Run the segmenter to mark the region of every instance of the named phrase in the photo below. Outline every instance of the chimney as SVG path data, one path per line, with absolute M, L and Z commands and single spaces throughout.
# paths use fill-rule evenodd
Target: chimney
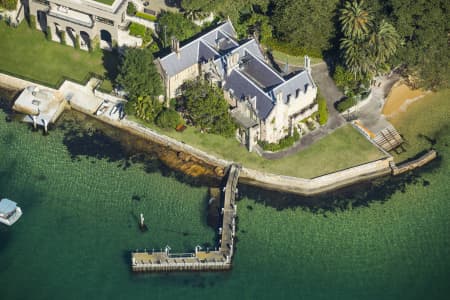
M 311 73 L 310 59 L 306 54 L 304 57 L 304 66 L 305 70 L 309 73 Z
M 172 37 L 171 42 L 171 48 L 172 52 L 175 52 L 176 53 L 178 58 L 180 58 L 180 45 L 178 39 L 176 37 Z
M 239 52 L 235 52 L 235 53 L 226 56 L 227 68 L 227 75 L 230 75 L 231 72 L 236 65 L 238 65 L 239 59 Z

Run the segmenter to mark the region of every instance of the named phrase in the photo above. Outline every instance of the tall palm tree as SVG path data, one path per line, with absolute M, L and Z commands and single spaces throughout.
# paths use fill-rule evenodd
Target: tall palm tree
M 384 20 L 382 20 L 379 25 L 375 27 L 373 31 L 369 37 L 368 44 L 372 52 L 375 59 L 376 63 L 381 64 L 385 63 L 396 51 L 398 46 L 400 42 L 400 37 L 395 28 L 389 23 Z
M 362 77 L 367 74 L 373 73 L 375 68 L 374 64 L 374 60 L 367 45 L 365 41 L 350 39 L 352 38 L 343 38 L 340 43 L 340 47 L 343 52 L 345 64 L 350 71 L 354 74 L 356 80 L 358 76 Z
M 341 23 L 343 33 L 346 37 L 356 39 L 362 39 L 366 37 L 370 30 L 372 23 L 373 18 L 368 10 L 364 6 L 363 0 L 359 1 L 355 0 L 351 2 L 347 1 L 344 5 L 344 9 L 343 7 L 340 11 L 340 15 L 339 19 Z

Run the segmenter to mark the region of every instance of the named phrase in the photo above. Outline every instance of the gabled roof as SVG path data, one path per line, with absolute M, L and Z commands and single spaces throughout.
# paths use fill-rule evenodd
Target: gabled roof
M 181 47 L 179 55 L 173 52 L 160 59 L 160 63 L 165 73 L 170 76 L 173 76 L 194 64 L 198 63 L 200 58 L 205 55 L 210 58 L 215 58 L 220 55 L 218 51 L 223 49 L 216 49 L 218 41 L 226 49 L 232 48 L 238 46 L 237 42 L 233 41 L 231 37 L 237 36 L 230 21 L 227 21 L 209 32 Z M 222 40 L 228 37 L 228 41 Z M 207 51 L 206 48 L 210 48 Z
M 305 92 L 307 88 L 312 88 L 315 86 L 311 76 L 308 71 L 302 71 L 286 81 L 273 89 L 272 93 L 273 97 L 282 91 L 282 101 L 288 102 L 287 101 L 288 94 L 292 96 L 290 97 L 295 97 L 297 90 L 301 92 Z
M 286 102 L 289 94 L 293 99 L 299 90 L 304 92 L 307 87 L 315 87 L 312 77 L 307 71 L 303 71 L 289 79 L 285 79 L 267 64 L 263 54 L 256 40 L 250 39 L 241 44 L 237 43 L 234 39 L 236 33 L 230 21 L 228 21 L 180 48 L 180 54 L 172 53 L 159 60 L 166 75 L 173 76 L 195 64 L 212 60 L 216 70 L 225 82 L 223 89 L 233 92 L 233 97 L 240 99 L 250 98 L 254 104 L 258 117 L 262 120 L 266 119 L 276 104 L 276 95 L 281 92 L 283 94 L 282 101 Z M 232 71 L 227 73 L 227 58 L 239 52 L 239 64 L 233 67 Z
M 274 103 L 270 97 L 260 88 L 255 84 L 246 76 L 236 69 L 234 69 L 227 78 L 224 89 L 231 92 L 232 90 L 233 97 L 239 99 L 243 99 L 247 97 L 251 98 L 256 97 L 256 110 L 259 118 L 264 119 L 268 116 L 272 109 L 274 105 Z

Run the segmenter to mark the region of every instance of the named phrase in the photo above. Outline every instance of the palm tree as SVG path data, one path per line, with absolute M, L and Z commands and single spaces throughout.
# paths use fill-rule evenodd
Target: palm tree
M 396 52 L 398 45 L 400 41 L 400 37 L 395 28 L 389 23 L 383 20 L 379 25 L 374 28 L 373 32 L 370 34 L 368 44 L 372 52 L 374 57 L 377 64 L 383 64 Z
M 340 45 L 341 50 L 343 50 L 344 62 L 348 69 L 354 74 L 355 78 L 359 77 L 363 77 L 364 75 L 372 73 L 374 71 L 374 67 L 373 58 L 369 50 L 366 45 L 365 41 L 356 40 L 349 38 L 342 38 Z
M 341 23 L 343 33 L 346 37 L 360 40 L 367 36 L 368 32 L 369 33 L 373 18 L 372 17 L 367 9 L 365 9 L 363 0 L 359 1 L 356 0 L 352 2 L 348 1 L 344 4 L 344 8 L 340 9 L 340 15 L 339 19 Z

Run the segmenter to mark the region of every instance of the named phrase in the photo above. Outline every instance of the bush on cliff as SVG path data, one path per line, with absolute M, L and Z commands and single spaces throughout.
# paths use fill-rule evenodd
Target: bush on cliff
M 159 127 L 164 128 L 170 128 L 174 129 L 178 125 L 182 123 L 183 121 L 179 114 L 179 113 L 172 109 L 168 108 L 166 108 L 161 111 L 156 118 L 155 122 Z

